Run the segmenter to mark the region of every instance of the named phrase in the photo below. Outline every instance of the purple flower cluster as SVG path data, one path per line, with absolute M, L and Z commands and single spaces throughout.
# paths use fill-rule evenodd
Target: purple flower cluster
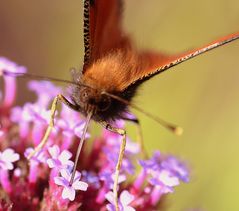
M 42 82 L 31 81 L 28 88 L 36 93 L 38 99 L 34 102 L 29 102 L 22 106 L 13 106 L 16 93 L 16 82 L 14 78 L 4 75 L 3 71 L 18 72 L 24 72 L 25 68 L 17 65 L 4 58 L 0 58 L 0 74 L 5 82 L 4 88 L 5 92 L 0 94 L 0 173 L 1 193 L 0 210 L 71 210 L 90 210 L 111 211 L 115 210 L 112 190 L 114 179 L 114 171 L 118 156 L 121 137 L 108 131 L 103 130 L 101 135 L 93 140 L 89 140 L 91 134 L 87 134 L 86 145 L 81 153 L 75 176 L 72 184 L 70 184 L 73 162 L 85 122 L 79 114 L 63 105 L 58 111 L 55 118 L 55 126 L 44 149 L 35 154 L 29 162 L 26 157 L 41 140 L 48 125 L 50 116 L 49 106 L 54 96 L 63 91 L 49 82 Z M 175 186 L 179 185 L 180 181 L 188 182 L 188 171 L 185 165 L 172 156 L 164 155 L 159 152 L 155 152 L 151 159 L 139 160 L 140 148 L 138 144 L 127 138 L 126 152 L 123 161 L 119 179 L 119 207 L 121 211 L 142 210 L 147 211 L 159 209 L 163 202 L 165 194 L 173 192 Z M 124 127 L 124 121 L 115 122 L 119 127 Z M 136 166 L 141 166 L 140 170 L 136 172 Z

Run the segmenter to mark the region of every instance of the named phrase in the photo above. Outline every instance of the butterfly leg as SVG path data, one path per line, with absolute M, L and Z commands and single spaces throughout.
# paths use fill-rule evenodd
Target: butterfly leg
M 141 152 L 143 157 L 146 158 L 147 158 L 147 151 L 146 151 L 143 138 L 142 129 L 139 119 L 137 117 L 131 118 L 127 118 L 125 117 L 121 119 L 123 119 L 123 120 L 131 122 L 135 124 L 136 124 L 137 130 L 137 139 L 140 145 Z
M 38 152 L 44 147 L 54 126 L 54 119 L 57 105 L 58 101 L 60 101 L 68 106 L 73 109 L 76 110 L 76 106 L 69 102 L 63 95 L 59 94 L 54 99 L 52 104 L 51 109 L 50 121 L 46 131 L 40 143 L 35 147 L 34 151 L 31 152 L 27 157 L 27 159 L 30 159 Z
M 119 211 L 118 198 L 118 191 L 117 193 L 118 182 L 120 171 L 120 170 L 122 163 L 125 150 L 126 144 L 126 131 L 122 129 L 118 128 L 116 128 L 112 126 L 106 122 L 103 121 L 99 123 L 106 129 L 114 133 L 116 133 L 122 136 L 122 142 L 120 147 L 120 151 L 119 153 L 117 162 L 115 170 L 114 181 L 113 189 L 115 204 L 116 211 Z

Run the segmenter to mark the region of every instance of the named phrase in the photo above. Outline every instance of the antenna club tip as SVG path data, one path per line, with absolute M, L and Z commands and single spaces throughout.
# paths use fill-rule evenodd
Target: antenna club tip
M 174 128 L 173 131 L 175 135 L 180 136 L 183 134 L 183 128 L 178 126 Z

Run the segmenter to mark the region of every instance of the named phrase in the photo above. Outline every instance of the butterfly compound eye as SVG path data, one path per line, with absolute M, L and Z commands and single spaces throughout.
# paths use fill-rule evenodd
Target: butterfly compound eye
M 90 93 L 90 90 L 87 88 L 85 88 L 81 90 L 80 97 L 80 101 L 84 103 L 86 103 L 88 101 Z
M 98 109 L 101 111 L 105 111 L 106 110 L 110 107 L 111 103 L 111 98 L 109 96 L 103 95 L 102 95 L 101 99 L 98 105 Z

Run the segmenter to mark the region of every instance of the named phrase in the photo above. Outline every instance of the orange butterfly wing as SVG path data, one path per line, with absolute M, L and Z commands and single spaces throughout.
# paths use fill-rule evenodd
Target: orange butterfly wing
M 132 81 L 131 80 L 131 85 L 135 83 L 138 83 L 148 79 L 165 71 L 172 67 L 202 54 L 206 52 L 226 44 L 235 40 L 239 39 L 239 32 L 233 34 L 231 34 L 216 40 L 202 47 L 195 49 L 189 51 L 180 55 L 172 56 L 166 56 L 162 54 L 149 52 L 147 53 L 141 53 L 139 58 L 141 58 L 141 64 L 143 60 L 143 63 L 147 64 L 144 68 L 140 70 L 136 78 Z
M 87 67 L 98 59 L 101 58 L 111 51 L 115 49 L 122 48 L 126 47 L 129 43 L 127 35 L 126 37 L 120 28 L 122 28 L 121 24 L 122 4 L 122 0 L 84 0 L 84 40 L 85 48 L 84 71 Z
M 102 73 L 103 70 L 96 69 L 87 71 L 90 76 L 95 74 L 99 77 L 103 78 L 110 74 L 114 76 L 111 82 L 114 84 L 121 83 L 117 86 L 119 91 L 125 90 L 132 85 L 141 83 L 146 80 L 174 66 L 210 50 L 225 44 L 239 38 L 239 33 L 232 34 L 215 41 L 201 48 L 196 49 L 183 53 L 175 55 L 168 55 L 159 52 L 145 51 L 139 51 L 135 49 L 129 37 L 124 34 L 122 30 L 122 0 L 84 0 L 84 38 L 85 52 L 83 72 L 92 64 L 98 60 L 103 58 L 107 58 L 107 55 L 122 54 L 122 56 L 115 56 L 121 58 L 122 63 L 121 67 L 125 67 L 124 63 L 128 64 L 126 68 L 121 68 L 118 70 L 113 70 L 110 67 L 107 73 Z M 110 65 L 111 63 L 108 59 L 106 64 Z
M 140 53 L 135 49 L 134 50 L 133 44 L 128 36 L 123 32 L 122 27 L 122 16 L 123 0 L 84 0 L 84 41 L 85 51 L 84 60 L 83 73 L 94 63 L 99 59 L 101 59 L 111 53 L 114 53 L 118 50 L 127 57 L 128 56 L 134 55 L 134 63 L 136 64 L 131 64 L 132 67 L 135 67 L 135 71 L 143 73 L 143 71 L 154 68 L 154 69 L 158 67 L 171 59 L 175 57 L 165 55 L 161 53 L 144 52 Z M 128 79 L 128 84 L 125 80 L 123 87 L 126 87 L 136 80 L 133 76 L 138 77 L 134 74 L 130 74 L 131 76 L 126 72 L 124 73 L 120 72 L 114 74 L 125 74 Z M 123 62 L 127 62 L 127 58 L 125 58 Z

